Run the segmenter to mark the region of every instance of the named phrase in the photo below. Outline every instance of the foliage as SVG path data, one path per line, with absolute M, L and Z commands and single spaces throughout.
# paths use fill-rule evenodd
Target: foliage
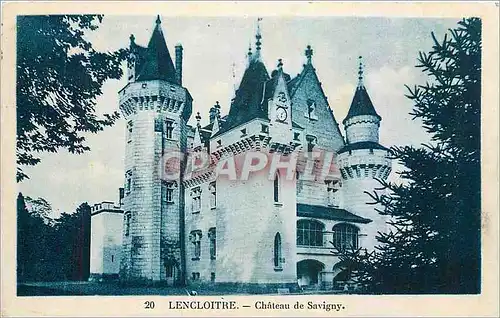
M 52 211 L 49 203 L 42 198 L 32 199 L 19 193 L 17 203 L 18 216 L 17 223 L 18 232 L 17 239 L 17 282 L 30 281 L 79 280 L 88 280 L 90 260 L 90 206 L 84 202 L 77 208 L 76 212 L 71 214 L 63 213 L 61 217 L 55 220 L 49 219 Z
M 352 270 L 356 280 L 372 293 L 480 293 L 480 251 L 481 205 L 480 188 L 480 118 L 481 96 L 481 21 L 477 17 L 459 21 L 457 28 L 449 32 L 440 43 L 432 33 L 434 44 L 431 53 L 420 53 L 417 67 L 429 76 L 429 83 L 409 88 L 407 97 L 414 102 L 413 116 L 422 119 L 426 131 L 432 135 L 432 144 L 416 148 L 409 146 L 392 148 L 394 157 L 407 168 L 399 174 L 406 182 L 402 184 L 388 183 L 380 180 L 382 187 L 370 195 L 375 203 L 382 207 L 378 212 L 388 217 L 391 230 L 387 233 L 379 233 L 377 239 L 380 243 L 376 250 L 366 254 L 359 251 L 344 253 L 342 260 Z
M 56 152 L 61 148 L 77 154 L 90 150 L 82 133 L 87 132 L 96 133 L 113 124 L 120 115 L 116 112 L 99 117 L 96 111 L 96 97 L 102 94 L 102 86 L 107 79 L 119 79 L 122 75 L 121 63 L 126 56 L 126 50 L 122 49 L 114 52 L 97 52 L 85 37 L 86 32 L 95 31 L 102 20 L 102 15 L 41 15 L 39 16 L 17 16 L 17 88 L 16 92 L 17 104 L 17 180 L 20 181 L 28 177 L 22 170 L 22 165 L 35 165 L 41 161 L 36 154 L 42 152 Z

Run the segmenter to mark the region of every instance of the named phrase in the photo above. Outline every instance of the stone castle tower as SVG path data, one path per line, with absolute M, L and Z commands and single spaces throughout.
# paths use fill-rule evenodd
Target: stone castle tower
M 127 122 L 125 165 L 125 195 L 123 201 L 124 216 L 122 257 L 120 271 L 120 278 L 126 280 L 138 279 L 156 281 L 164 279 L 167 271 L 172 273 L 172 279 L 181 279 L 182 255 L 180 250 L 182 245 L 181 229 L 184 207 L 182 184 L 180 175 L 175 179 L 163 180 L 162 173 L 163 169 L 158 164 L 165 153 L 186 151 L 187 123 L 192 111 L 192 98 L 187 89 L 182 86 L 182 46 L 178 45 L 175 49 L 175 67 L 169 52 L 158 16 L 155 27 L 147 47 L 137 45 L 132 34 L 130 38 L 130 57 L 128 63 L 128 83 L 119 93 L 120 109 Z M 178 171 L 183 167 L 177 166 Z
M 356 214 L 373 221 L 364 226 L 366 239 L 360 244 L 372 251 L 377 242 L 375 238 L 378 231 L 384 232 L 387 228 L 386 219 L 375 211 L 373 205 L 366 204 L 372 201 L 366 192 L 372 193 L 375 188 L 380 188 L 380 183 L 375 179 L 386 180 L 391 171 L 391 161 L 388 157 L 388 149 L 379 144 L 379 130 L 381 118 L 377 113 L 373 105 L 363 82 L 363 67 L 360 61 L 358 83 L 348 114 L 343 121 L 346 133 L 346 146 L 339 150 L 337 157 L 337 161 L 343 180 L 343 199 L 346 209 L 356 211 Z

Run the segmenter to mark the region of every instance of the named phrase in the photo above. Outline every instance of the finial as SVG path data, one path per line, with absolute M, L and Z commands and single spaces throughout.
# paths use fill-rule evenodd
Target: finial
M 359 61 L 358 80 L 358 87 L 362 87 L 363 85 L 363 72 L 362 56 L 360 56 L 358 57 Z
M 262 45 L 261 38 L 262 38 L 261 33 L 260 26 L 260 22 L 262 19 L 263 18 L 258 18 L 257 21 L 257 25 L 256 40 L 256 52 L 257 56 L 259 56 L 261 48 L 261 43 Z
M 248 53 L 247 51 L 248 62 L 250 63 L 252 59 L 252 53 L 253 55 L 252 51 L 251 42 L 249 42 Z
M 200 112 L 197 112 L 197 114 L 195 118 L 197 122 L 197 126 L 200 127 L 201 127 L 201 126 L 200 122 L 201 118 Z
M 160 15 L 157 15 L 156 24 L 161 24 L 161 22 Z
M 220 107 L 219 101 L 216 101 L 216 104 L 214 106 L 216 109 L 220 109 L 221 105 Z
M 312 57 L 313 53 L 313 50 L 310 45 L 307 45 L 305 52 L 305 55 L 307 59 L 307 64 L 311 64 Z
M 135 44 L 135 37 L 132 33 L 129 38 L 131 43 L 131 44 Z
M 278 60 L 277 68 L 281 70 L 283 66 L 283 63 L 281 58 L 279 59 Z

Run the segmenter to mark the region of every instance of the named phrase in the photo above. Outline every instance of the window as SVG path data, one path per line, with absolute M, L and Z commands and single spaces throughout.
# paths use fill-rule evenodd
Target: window
M 327 186 L 327 192 L 328 204 L 331 206 L 338 206 L 338 204 L 335 193 L 339 190 L 341 185 L 340 180 L 326 180 L 325 182 Z
M 269 126 L 267 125 L 261 124 L 261 132 L 267 134 L 269 133 Z
M 240 138 L 241 137 L 243 137 L 247 135 L 247 130 L 248 129 L 244 128 L 240 130 L 241 134 Z
M 215 272 L 211 272 L 211 282 L 215 282 Z
M 174 193 L 175 183 L 173 182 L 166 182 L 164 185 L 164 200 L 168 203 L 173 203 L 174 201 Z
M 173 137 L 173 129 L 174 129 L 173 125 L 173 121 L 169 120 L 166 120 L 165 125 L 165 137 L 168 139 L 172 139 Z
M 162 132 L 162 120 L 159 118 L 155 118 L 154 123 L 154 131 L 157 132 Z
M 196 230 L 191 232 L 190 239 L 193 245 L 193 255 L 192 260 L 199 260 L 201 255 L 201 243 L 202 233 L 200 230 Z
M 210 257 L 212 260 L 216 259 L 216 228 L 210 228 L 208 234 L 210 246 Z
M 333 227 L 333 243 L 335 247 L 341 251 L 345 251 L 347 249 L 358 249 L 358 228 L 350 224 L 342 223 L 343 224 L 338 224 Z
M 114 260 L 114 255 L 111 255 L 111 261 L 113 264 Z
M 125 220 L 125 236 L 129 236 L 130 232 L 131 215 L 131 213 L 130 212 L 126 212 L 124 216 Z
M 133 123 L 131 119 L 130 121 L 127 122 L 127 142 L 131 142 L 132 140 Z
M 274 189 L 274 202 L 277 203 L 278 203 L 280 198 L 279 199 L 280 193 L 280 179 L 278 171 L 275 176 L 273 187 Z
M 165 268 L 166 272 L 166 277 L 169 278 L 173 277 L 173 265 L 171 264 L 167 264 Z
M 193 272 L 192 275 L 192 280 L 199 280 L 200 278 L 200 273 L 198 272 Z
M 307 150 L 308 152 L 312 152 L 314 147 L 316 143 L 316 137 L 311 135 L 307 135 L 306 137 L 307 145 Z
M 211 208 L 215 208 L 217 203 L 216 188 L 216 182 L 214 181 L 209 184 L 210 198 L 210 206 Z
M 201 208 L 201 189 L 200 187 L 196 187 L 191 190 L 192 204 L 192 211 L 193 213 L 197 213 L 200 212 Z
M 299 220 L 297 223 L 297 245 L 308 246 L 323 246 L 323 239 L 324 225 L 318 221 L 310 220 Z
M 316 110 L 316 105 L 314 100 L 308 99 L 307 102 L 307 110 L 305 114 L 305 117 L 309 118 L 311 120 L 317 120 L 318 118 L 315 112 Z
M 131 187 L 132 171 L 130 170 L 129 169 L 126 173 L 125 177 L 126 181 L 125 188 L 125 193 L 128 195 L 131 191 Z
M 274 266 L 275 270 L 279 270 L 282 269 L 282 264 L 284 261 L 284 259 L 282 257 L 282 249 L 281 238 L 280 233 L 276 233 L 274 240 Z

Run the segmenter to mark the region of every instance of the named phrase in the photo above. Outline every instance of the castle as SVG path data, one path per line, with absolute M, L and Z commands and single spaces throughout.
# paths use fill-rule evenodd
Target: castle
M 128 83 L 119 93 L 120 109 L 127 123 L 124 182 L 118 207 L 109 201 L 92 206 L 91 280 L 115 276 L 124 281 L 160 281 L 169 284 L 232 284 L 268 288 L 287 288 L 297 286 L 315 288 L 336 288 L 350 279 L 339 262 L 338 251 L 353 248 L 374 249 L 376 232 L 386 230 L 386 220 L 374 210 L 365 191 L 371 191 L 380 184 L 375 178 L 386 179 L 391 171 L 391 160 L 386 157 L 390 151 L 379 143 L 380 120 L 363 83 L 363 71 L 360 64 L 359 81 L 347 116 L 342 122 L 345 129 L 344 139 L 313 65 L 313 49 L 308 45 L 305 51 L 305 63 L 300 74 L 293 78 L 286 73 L 280 59 L 275 70 L 269 72 L 261 59 L 262 35 L 257 30 L 255 50 L 249 49 L 247 67 L 226 116 L 222 116 L 218 101 L 209 111 L 209 125 L 201 126 L 199 112 L 195 127 L 188 125 L 193 107 L 193 98 L 182 82 L 183 48 L 179 44 L 175 48 L 175 64 L 171 58 L 158 17 L 147 48 L 136 44 L 134 37 L 130 37 L 130 56 L 128 62 Z M 196 159 L 205 160 L 204 168 L 196 170 Z M 165 170 L 177 172 L 165 176 Z

